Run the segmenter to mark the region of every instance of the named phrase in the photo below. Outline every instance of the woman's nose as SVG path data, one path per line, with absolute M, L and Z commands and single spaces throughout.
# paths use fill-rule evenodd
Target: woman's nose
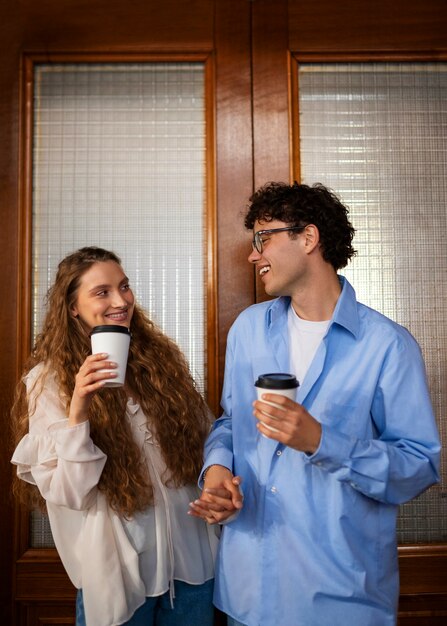
M 127 306 L 128 303 L 124 295 L 124 294 L 119 291 L 117 291 L 113 293 L 112 304 L 113 307 L 119 308 Z

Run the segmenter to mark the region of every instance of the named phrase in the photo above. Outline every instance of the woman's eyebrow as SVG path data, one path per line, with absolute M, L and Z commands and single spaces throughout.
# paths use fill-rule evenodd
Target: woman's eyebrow
M 99 290 L 101 290 L 106 289 L 111 287 L 111 285 L 107 284 L 98 284 L 100 285 L 96 285 L 89 289 L 89 293 Z

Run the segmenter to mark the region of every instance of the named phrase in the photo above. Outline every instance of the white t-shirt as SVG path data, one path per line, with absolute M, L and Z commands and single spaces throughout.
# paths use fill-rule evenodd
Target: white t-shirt
M 314 357 L 320 343 L 326 333 L 330 320 L 320 321 L 312 321 L 304 320 L 297 315 L 291 304 L 288 311 L 288 327 L 290 351 L 290 371 L 294 374 L 301 385 Z

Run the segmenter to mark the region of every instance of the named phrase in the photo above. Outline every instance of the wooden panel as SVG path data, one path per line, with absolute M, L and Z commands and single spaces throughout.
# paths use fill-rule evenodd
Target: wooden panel
M 21 626 L 66 626 L 75 624 L 75 617 L 74 600 L 70 603 L 62 603 L 60 602 L 52 604 L 46 602 L 32 603 L 23 603 L 19 608 L 17 624 Z
M 398 621 L 399 626 L 435 626 L 447 623 L 447 595 L 423 594 L 418 594 L 411 596 L 404 596 L 400 598 Z
M 442 0 L 427 0 L 423 2 L 419 0 L 376 0 L 372 2 L 358 2 L 358 0 L 342 0 L 335 5 L 331 0 L 318 0 L 314 2 L 307 2 L 303 0 L 289 0 L 289 46 L 292 51 L 335 50 L 412 50 L 433 50 L 447 46 L 447 4 Z
M 403 595 L 425 594 L 438 594 L 447 596 L 447 544 L 434 545 L 428 544 L 427 545 L 411 546 L 401 546 L 399 549 L 399 563 L 400 571 L 401 591 Z
M 401 590 L 399 606 L 399 626 L 423 625 L 428 626 L 447 623 L 447 545 L 436 545 L 404 546 L 399 547 L 399 563 L 401 586 Z
M 216 145 L 217 204 L 218 210 L 217 239 L 219 278 L 218 283 L 219 323 L 218 333 L 219 349 L 219 385 L 222 381 L 227 331 L 238 313 L 254 302 L 254 290 L 253 273 L 247 261 L 250 250 L 250 237 L 244 230 L 242 213 L 248 198 L 252 194 L 253 163 L 251 118 L 250 3 L 237 0 L 225 0 L 225 2 L 216 2 L 216 27 L 215 36 L 216 58 Z
M 26 50 L 63 50 L 67 51 L 83 49 L 93 51 L 100 49 L 104 51 L 130 49 L 137 51 L 176 49 L 211 49 L 213 38 L 213 3 L 206 0 L 132 0 L 131 4 L 118 0 L 43 0 L 37 3 L 33 0 L 24 0 L 19 4 L 23 20 L 23 42 Z
M 255 189 L 269 181 L 289 181 L 290 173 L 288 101 L 288 83 L 287 48 L 288 32 L 286 0 L 271 0 L 261 3 L 253 3 L 253 131 L 255 169 L 254 182 Z
M 288 39 L 287 0 L 266 0 L 252 5 L 253 17 L 252 21 L 253 91 L 253 134 L 254 156 L 254 190 L 271 181 L 289 182 L 291 174 L 289 111 L 288 76 L 288 60 L 287 45 Z M 260 302 L 269 299 L 265 292 L 262 282 L 253 269 L 256 286 L 256 301 Z
M 16 567 L 16 586 L 15 593 L 17 601 L 30 601 L 44 598 L 47 600 L 70 600 L 73 605 L 76 592 L 76 590 L 68 578 L 55 549 L 33 549 L 27 551 L 18 559 Z
M 0 56 L 2 60 L 0 74 L 0 203 L 1 218 L 0 239 L 0 262 L 3 269 L 0 285 L 1 318 L 0 329 L 0 340 L 2 347 L 0 354 L 0 430 L 3 434 L 0 446 L 0 492 L 2 496 L 2 503 L 0 519 L 0 553 L 2 566 L 0 570 L 0 624 L 12 624 L 11 605 L 13 578 L 10 571 L 13 558 L 13 510 L 10 486 L 12 467 L 9 462 L 12 452 L 9 440 L 9 409 L 11 405 L 13 389 L 16 379 L 16 345 L 15 338 L 17 334 L 16 322 L 17 296 L 17 238 L 18 224 L 17 201 L 18 173 L 17 169 L 18 157 L 18 124 L 19 66 L 18 25 L 15 19 L 12 24 L 5 14 L 11 7 L 6 3 L 0 3 Z

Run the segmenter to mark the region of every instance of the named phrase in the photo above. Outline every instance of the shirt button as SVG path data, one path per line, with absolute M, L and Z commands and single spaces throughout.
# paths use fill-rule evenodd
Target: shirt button
M 271 487 L 270 491 L 273 493 L 277 493 L 277 489 L 274 485 L 273 487 Z
M 276 452 L 277 456 L 281 456 L 282 452 L 283 451 L 279 450 Z

